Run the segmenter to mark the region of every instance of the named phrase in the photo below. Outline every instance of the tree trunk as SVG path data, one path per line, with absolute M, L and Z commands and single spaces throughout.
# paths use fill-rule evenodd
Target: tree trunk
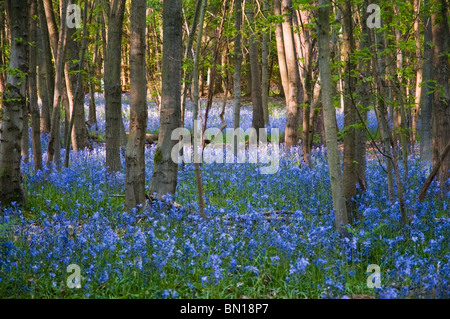
M 355 92 L 355 79 L 353 75 L 353 71 L 356 67 L 352 59 L 352 55 L 355 49 L 355 42 L 353 33 L 352 9 L 350 0 L 345 0 L 342 11 L 343 19 L 343 46 L 342 53 L 345 66 L 342 78 L 344 82 L 344 136 L 343 140 L 344 144 L 344 195 L 346 199 L 347 207 L 347 211 L 353 219 L 354 203 L 351 202 L 356 194 L 356 158 L 355 148 L 356 144 L 355 135 L 356 110 L 353 104 L 351 95 Z
M 431 18 L 432 22 L 432 32 L 433 54 L 432 58 L 434 86 L 433 95 L 433 165 L 437 165 L 441 155 L 450 139 L 450 110 L 449 63 L 448 57 L 449 47 L 449 27 L 447 17 L 448 9 L 446 0 L 441 0 L 439 10 L 433 13 Z M 440 184 L 441 192 L 446 195 L 450 188 L 446 183 L 450 176 L 450 158 L 448 155 L 442 162 L 438 177 Z
M 33 147 L 34 169 L 36 171 L 42 169 L 42 155 L 40 135 L 40 116 L 37 98 L 37 85 L 36 76 L 37 54 L 36 46 L 37 34 L 37 22 L 34 18 L 37 14 L 37 0 L 31 0 L 30 5 L 30 18 L 31 16 L 29 27 L 29 41 L 31 45 L 29 47 L 29 62 L 28 85 L 28 89 L 30 102 L 30 106 L 32 125 L 32 143 Z
M 132 0 L 131 7 L 130 48 L 130 129 L 128 141 L 126 149 L 126 169 L 125 198 L 126 209 L 130 210 L 138 205 L 145 205 L 146 201 L 145 190 L 145 148 L 147 119 L 148 115 L 146 98 L 147 98 L 145 58 L 146 0 Z
M 307 25 L 311 23 L 310 12 L 306 10 L 296 10 L 297 20 L 297 27 L 302 31 L 297 33 L 298 51 L 302 61 L 299 67 L 300 78 L 302 79 L 303 92 L 302 111 L 302 140 L 303 160 L 309 167 L 311 164 L 309 155 L 310 153 L 313 133 L 314 113 L 311 112 L 314 103 L 313 98 L 315 82 L 313 79 L 313 62 L 314 49 L 316 41 L 313 38 L 308 26 Z
M 53 106 L 52 115 L 51 128 L 48 145 L 46 166 L 50 166 L 50 162 L 54 161 L 58 167 L 61 163 L 60 152 L 60 103 L 62 99 L 63 91 L 63 82 L 64 62 L 65 48 L 67 32 L 65 21 L 65 19 L 61 19 L 61 24 L 59 32 L 58 41 L 56 52 L 55 69 L 55 82 Z M 63 0 L 61 13 L 66 16 L 67 0 Z M 47 20 L 49 20 L 49 16 L 47 14 Z
M 54 81 L 52 59 L 52 55 L 49 38 L 49 34 L 46 19 L 43 2 L 40 0 L 38 2 L 38 9 L 39 27 L 40 31 L 38 35 L 38 48 L 41 48 L 42 52 L 39 52 L 38 56 L 39 70 L 39 93 L 42 101 L 41 120 L 41 133 L 49 133 L 51 125 L 51 115 L 55 84 Z
M 53 60 L 56 61 L 57 58 L 58 45 L 61 33 L 60 29 L 58 34 L 58 29 L 52 3 L 50 0 L 44 0 L 43 6 L 45 10 L 46 22 L 48 26 L 49 34 L 49 39 L 51 50 L 53 56 Z M 66 88 L 66 82 L 64 76 L 66 72 L 63 66 L 63 77 L 61 83 L 61 99 L 65 108 L 64 136 L 65 139 L 67 137 L 68 121 L 68 114 L 70 114 L 70 100 L 68 96 L 68 92 Z M 55 144 L 58 161 L 59 163 L 59 153 L 60 147 L 59 143 Z M 63 16 L 63 2 L 60 2 L 60 16 Z M 64 50 L 66 50 L 66 43 L 64 46 Z M 63 59 L 66 57 L 64 52 Z M 68 3 L 66 3 L 65 6 L 67 8 Z M 58 140 L 60 139 L 60 136 L 57 136 Z M 67 34 L 66 38 L 65 42 L 67 42 Z M 67 29 L 65 33 L 69 32 Z M 55 63 L 55 70 L 56 68 L 56 62 Z M 64 12 L 64 17 L 66 14 Z M 56 73 L 55 76 L 56 79 Z
M 336 228 L 339 233 L 345 233 L 344 227 L 348 224 L 348 219 L 344 194 L 342 177 L 337 140 L 337 130 L 335 109 L 333 103 L 333 94 L 330 59 L 330 26 L 329 22 L 330 12 L 330 0 L 319 0 L 318 33 L 318 42 L 320 78 L 322 89 L 322 97 L 324 112 L 324 122 L 330 179 Z
M 198 30 L 196 47 L 194 61 L 193 78 L 194 76 L 193 85 L 194 92 L 193 101 L 194 106 L 193 117 L 193 124 L 194 130 L 197 129 L 202 130 L 198 128 L 198 122 L 200 124 L 199 113 L 200 109 L 199 98 L 200 85 L 199 80 L 199 64 L 201 45 L 201 40 L 203 37 L 203 29 L 204 19 L 207 2 L 207 0 L 202 0 L 199 16 L 199 30 Z M 200 164 L 199 162 L 201 149 L 199 149 L 198 145 L 202 145 L 202 141 L 199 143 L 194 143 L 194 168 L 196 180 L 199 211 L 201 217 L 205 217 L 204 208 L 203 186 L 201 172 Z M 194 136 L 194 139 L 201 139 L 203 136 Z M 203 84 L 203 73 L 201 73 L 200 77 Z
M 95 84 L 94 79 L 96 76 L 96 70 L 98 66 L 97 62 L 99 54 L 99 43 L 98 45 L 99 37 L 99 33 L 97 33 L 95 43 L 92 61 L 92 64 L 88 63 L 89 84 L 89 101 L 88 122 L 90 125 L 97 124 L 96 108 L 95 95 Z
M 400 136 L 401 150 L 402 160 L 404 168 L 404 179 L 406 180 L 408 173 L 408 157 L 409 149 L 408 145 L 409 135 L 407 126 L 406 117 L 405 105 L 403 96 L 404 94 L 402 86 L 402 80 L 401 73 L 396 70 L 403 70 L 403 54 L 402 50 L 397 50 L 396 59 L 396 64 L 391 64 L 394 72 L 393 77 L 393 83 L 392 87 L 394 91 L 394 96 L 396 101 L 397 107 L 397 111 L 399 116 L 398 135 Z M 397 47 L 400 47 L 402 39 L 400 30 L 395 29 L 395 36 Z M 394 3 L 394 12 L 399 15 L 400 13 L 397 5 Z M 395 65 L 397 68 L 395 70 Z
M 263 30 L 262 39 L 262 45 L 261 49 L 262 53 L 261 61 L 262 67 L 261 65 L 262 73 L 262 81 L 261 79 L 262 85 L 261 89 L 262 91 L 262 106 L 264 118 L 264 122 L 267 126 L 269 123 L 269 112 L 268 108 L 269 86 L 268 66 L 269 50 L 269 42 L 268 40 L 269 36 L 269 32 Z M 263 0 L 263 12 L 266 17 L 269 11 L 269 7 L 268 0 Z
M 284 47 L 286 59 L 286 63 L 288 75 L 288 93 L 286 97 L 286 103 L 287 111 L 286 118 L 285 141 L 285 146 L 288 148 L 298 144 L 298 131 L 299 127 L 298 114 L 299 103 L 298 102 L 298 90 L 300 81 L 297 64 L 297 60 L 293 36 L 292 19 L 292 0 L 281 0 L 281 11 L 284 16 L 284 19 L 282 24 L 283 32 Z
M 58 43 L 60 31 L 58 33 L 58 26 L 57 28 L 56 20 L 54 14 L 52 2 L 51 0 L 41 0 L 43 4 L 43 8 L 45 12 L 45 18 L 46 16 L 45 22 L 47 26 L 49 35 L 49 40 L 53 56 L 54 61 L 56 61 L 58 45 Z M 41 21 L 42 24 L 45 21 Z
M 22 159 L 24 163 L 28 163 L 29 161 L 29 150 L 30 146 L 29 139 L 29 102 L 27 101 L 25 108 L 23 111 L 23 125 L 22 129 L 21 146 L 21 153 Z M 25 78 L 25 82 L 29 81 Z
M 356 90 L 357 90 L 357 107 L 363 121 L 367 121 L 367 113 L 366 109 L 370 106 L 370 82 L 366 80 L 370 75 L 370 59 L 360 59 L 358 63 L 358 68 L 360 75 Z M 356 142 L 355 154 L 356 168 L 356 175 L 359 182 L 363 189 L 366 188 L 366 130 L 360 126 L 365 124 L 360 122 L 362 120 L 357 120 L 360 127 L 356 130 L 355 142 Z M 361 22 L 362 33 L 361 34 L 361 39 L 359 45 L 359 51 L 364 52 L 370 47 L 369 36 L 369 29 L 366 22 L 369 15 L 367 12 L 368 0 L 365 0 L 363 8 L 364 12 Z
M 174 195 L 176 191 L 178 166 L 171 158 L 171 151 L 178 141 L 170 139 L 173 130 L 180 127 L 181 99 L 180 95 L 181 89 L 182 53 L 182 4 L 181 0 L 165 0 L 163 3 L 163 54 L 162 77 L 162 91 L 161 104 L 160 127 L 158 139 L 158 145 L 155 152 L 154 167 L 149 193 L 151 196 L 155 193 L 161 196 L 167 194 Z
M 379 57 L 377 52 L 382 52 L 386 47 L 383 33 L 378 33 L 373 31 L 374 38 L 373 45 L 374 43 L 373 64 L 373 69 L 377 92 L 379 97 L 377 101 L 377 107 L 376 111 L 378 126 L 385 153 L 391 156 L 390 145 L 387 123 L 382 114 L 387 113 L 385 102 L 386 94 L 386 78 L 385 80 L 386 68 L 385 57 L 381 55 Z M 394 186 L 392 160 L 387 159 L 386 164 L 388 191 L 388 197 L 390 202 L 393 203 L 394 199 Z
M 0 48 L 4 48 L 6 43 L 8 40 L 6 36 L 7 31 L 5 30 L 8 28 L 6 18 L 5 9 L 4 7 L 5 3 L 4 1 L 0 3 L 0 8 L 1 12 L 0 17 L 0 24 L 3 28 L 0 28 Z M 0 92 L 4 92 L 6 85 L 6 75 L 4 72 L 0 72 Z M 2 66 L 6 64 L 6 58 L 2 51 L 2 54 L 0 54 L 0 65 L 3 65 Z M 2 102 L 0 98 L 0 110 L 2 107 Z M 0 122 L 1 124 L 1 120 L 0 118 Z
M 87 9 L 88 5 L 87 0 L 85 0 L 83 19 L 83 33 L 81 53 L 78 64 L 78 71 L 73 98 L 72 109 L 70 113 L 68 132 L 72 132 L 72 140 L 73 148 L 76 152 L 89 146 L 87 135 L 88 135 L 85 123 L 84 106 L 83 80 L 82 77 L 82 68 L 84 64 L 84 58 L 87 47 Z M 70 138 L 65 139 L 65 162 L 64 166 L 68 168 L 70 151 Z
M 242 14 L 242 4 L 241 0 L 235 0 L 235 28 L 236 34 L 234 40 L 234 57 L 235 71 L 233 81 L 234 88 L 233 92 L 234 96 L 233 117 L 233 129 L 237 129 L 240 125 L 240 119 L 241 97 L 241 79 L 242 59 L 241 36 Z M 237 140 L 237 136 L 235 136 L 234 147 L 234 153 L 237 157 L 237 151 L 238 145 Z
M 430 168 L 433 158 L 432 145 L 432 114 L 433 102 L 432 85 L 430 81 L 433 79 L 432 48 L 430 44 L 432 39 L 432 27 L 430 14 L 426 14 L 424 18 L 424 50 L 422 79 L 423 83 L 421 90 L 420 111 L 420 119 L 421 123 L 420 132 L 420 161 L 423 166 L 426 162 Z M 424 6 L 428 6 L 430 0 L 425 0 Z
M 422 94 L 421 88 L 423 81 L 423 63 L 421 47 L 420 18 L 420 6 L 421 0 L 414 0 L 414 12 L 417 16 L 417 17 L 414 23 L 414 34 L 416 46 L 416 61 L 417 65 L 416 70 L 416 80 L 414 102 L 414 106 L 412 120 L 412 124 L 411 147 L 413 154 L 416 154 L 414 145 L 416 144 L 417 138 L 419 120 L 420 110 L 421 92 Z
M 95 75 L 95 67 L 93 66 L 88 65 L 88 72 L 90 75 L 89 84 L 89 102 L 88 121 L 89 125 L 96 124 L 97 124 L 96 108 L 95 95 L 95 88 L 94 81 L 92 80 Z
M 194 59 L 194 54 L 192 48 L 194 40 L 201 9 L 202 8 L 203 0 L 197 0 L 197 2 L 192 24 L 189 33 L 189 37 L 184 56 L 186 60 Z M 181 115 L 181 119 L 182 127 L 184 127 L 185 113 L 187 94 L 188 90 L 193 87 L 190 85 L 192 77 L 192 70 L 187 70 L 184 75 L 183 88 L 182 100 Z M 182 150 L 179 152 L 181 153 L 184 151 Z
M 88 38 L 87 31 L 87 1 L 85 1 L 85 5 L 83 17 L 83 33 L 81 55 L 79 52 L 79 47 L 73 38 L 69 41 L 70 45 L 68 46 L 71 58 L 65 65 L 66 71 L 70 69 L 71 72 L 78 72 L 71 76 L 66 73 L 66 83 L 70 83 L 70 85 L 66 85 L 67 89 L 67 93 L 70 100 L 70 112 L 68 117 L 69 121 L 69 125 L 68 132 L 70 132 L 72 142 L 73 150 L 78 151 L 83 149 L 89 146 L 88 134 L 85 122 L 84 99 L 84 90 L 82 73 L 84 65 L 84 58 L 87 47 L 87 42 Z M 65 141 L 66 155 L 65 166 L 68 167 L 68 162 L 70 150 L 70 140 L 68 137 Z M 73 61 L 78 61 L 77 63 L 73 63 Z
M 200 7 L 199 28 L 197 38 L 195 53 L 193 69 L 193 85 L 194 89 L 193 100 L 193 121 L 198 120 L 199 104 L 199 80 L 200 82 L 199 76 L 199 61 L 201 46 L 201 42 L 203 31 L 203 25 L 205 12 L 206 8 L 207 0 L 202 0 L 201 9 Z M 200 77 L 204 77 L 201 73 Z
M 399 171 L 398 162 L 398 155 L 395 141 L 388 122 L 388 115 L 386 106 L 384 101 L 386 97 L 385 90 L 385 85 L 386 81 L 384 77 L 386 64 L 383 58 L 378 55 L 378 49 L 386 49 L 383 45 L 383 38 L 376 33 L 377 40 L 375 41 L 376 45 L 374 49 L 373 59 L 379 59 L 373 62 L 374 68 L 375 80 L 378 92 L 378 106 L 377 119 L 379 124 L 381 137 L 384 142 L 384 153 L 386 157 L 386 166 L 388 181 L 388 193 L 391 204 L 394 202 L 394 194 L 392 170 L 394 170 L 396 179 L 398 200 L 402 217 L 402 221 L 406 224 L 409 222 L 408 219 L 404 201 L 402 183 Z
M 283 32 L 282 23 L 277 23 L 275 31 L 276 36 L 277 50 L 278 61 L 283 91 L 286 99 L 287 99 L 289 95 L 288 78 L 288 72 L 286 62 L 286 54 L 284 46 L 284 39 Z M 274 12 L 276 16 L 281 16 L 281 5 L 280 0 L 274 0 Z
M 258 49 L 254 32 L 255 25 L 254 22 L 254 11 L 253 4 L 246 13 L 248 18 L 249 26 L 249 54 L 251 74 L 252 81 L 251 94 L 253 110 L 252 126 L 255 130 L 256 128 L 257 136 L 259 136 L 259 129 L 264 127 L 264 118 L 262 101 L 261 82 L 258 54 Z
M 14 201 L 20 204 L 26 201 L 26 195 L 23 186 L 21 171 L 20 167 L 21 159 L 21 140 L 23 129 L 23 117 L 25 113 L 26 106 L 25 89 L 25 75 L 28 70 L 27 62 L 28 58 L 27 54 L 28 18 L 28 6 L 26 0 L 7 0 L 6 7 L 9 23 L 9 29 L 11 33 L 11 44 L 9 64 L 9 70 L 12 70 L 8 74 L 6 88 L 3 94 L 2 123 L 0 130 L 1 141 L 0 146 L 0 201 L 3 206 L 8 205 Z
M 120 156 L 121 134 L 123 124 L 121 110 L 121 96 L 122 92 L 121 81 L 121 55 L 122 29 L 125 6 L 125 0 L 115 0 L 106 6 L 108 30 L 107 33 L 107 46 L 106 50 L 104 86 L 105 90 L 105 107 L 106 127 L 105 131 L 106 149 L 106 165 L 109 172 L 115 172 L 119 171 L 121 167 Z

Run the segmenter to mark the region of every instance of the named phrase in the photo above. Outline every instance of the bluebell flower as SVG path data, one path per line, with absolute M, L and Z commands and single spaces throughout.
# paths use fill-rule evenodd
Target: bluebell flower
M 99 279 L 99 283 L 104 284 L 107 280 L 108 282 L 109 277 L 107 271 L 105 271 L 107 270 L 103 271 Z

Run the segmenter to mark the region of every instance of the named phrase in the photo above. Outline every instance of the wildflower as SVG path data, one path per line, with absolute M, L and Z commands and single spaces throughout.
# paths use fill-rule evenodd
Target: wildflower
M 103 284 L 104 283 L 107 281 L 108 281 L 109 277 L 107 272 L 105 269 L 101 275 L 99 279 L 99 283 Z
M 308 258 L 305 258 L 301 257 L 303 258 L 298 258 L 295 264 L 295 265 L 290 264 L 290 268 L 289 273 L 290 275 L 297 274 L 304 274 L 306 269 L 306 268 L 309 264 Z
M 274 257 L 270 257 L 271 261 L 273 265 L 278 266 L 279 264 L 279 260 L 280 260 L 279 256 L 272 256 Z
M 249 271 L 254 273 L 256 277 L 257 276 L 258 278 L 259 274 L 259 269 L 257 267 L 253 266 L 247 266 L 243 269 L 245 269 L 245 271 Z

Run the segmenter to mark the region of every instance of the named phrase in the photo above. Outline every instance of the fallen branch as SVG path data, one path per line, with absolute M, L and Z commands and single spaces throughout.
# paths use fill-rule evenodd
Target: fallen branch
M 426 180 L 418 196 L 418 201 L 421 202 L 424 200 L 427 191 L 431 183 L 438 172 L 440 168 L 442 163 L 449 152 L 450 150 L 450 142 L 448 142 L 448 143 L 440 157 L 438 158 L 437 162 Z
M 151 202 L 153 202 L 159 200 L 172 207 L 174 207 L 178 209 L 182 209 L 184 208 L 183 205 L 180 204 L 174 201 L 172 201 L 168 202 L 161 199 L 156 198 L 152 195 L 146 195 L 147 199 Z
M 146 143 L 150 144 L 150 145 L 154 143 L 156 142 L 154 141 L 158 141 L 158 134 L 146 134 Z M 129 132 L 127 132 L 126 134 L 127 138 L 129 136 Z

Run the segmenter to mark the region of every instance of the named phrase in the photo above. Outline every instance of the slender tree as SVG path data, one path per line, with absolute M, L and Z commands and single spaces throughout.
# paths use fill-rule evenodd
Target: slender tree
M 53 161 L 58 165 L 60 164 L 61 160 L 60 150 L 61 146 L 60 137 L 60 104 L 63 96 L 64 62 L 65 46 L 67 33 L 66 30 L 67 30 L 65 18 L 68 0 L 63 0 L 61 8 L 62 15 L 61 21 L 57 43 L 55 65 L 55 83 L 53 104 L 50 134 L 47 153 L 47 159 L 46 166 L 50 166 Z M 51 19 L 46 8 L 47 21 Z M 51 11 L 52 15 L 53 11 Z
M 30 5 L 29 44 L 29 61 L 28 84 L 28 90 L 32 123 L 32 140 L 34 164 L 35 171 L 42 169 L 42 155 L 40 133 L 40 112 L 39 110 L 36 87 L 37 88 L 36 68 L 37 62 L 36 46 L 37 28 L 37 0 L 31 0 Z
M 268 65 L 269 55 L 269 32 L 263 28 L 262 34 L 261 55 L 261 91 L 262 106 L 264 118 L 264 122 L 267 126 L 269 123 L 269 112 L 268 108 L 269 86 L 269 69 Z M 269 4 L 268 0 L 263 0 L 263 11 L 265 23 L 267 23 L 267 15 L 269 11 Z M 266 24 L 265 28 L 269 28 Z
M 281 12 L 284 18 L 282 24 L 284 47 L 288 77 L 288 89 L 286 97 L 286 119 L 285 140 L 285 144 L 288 148 L 297 144 L 298 140 L 299 120 L 298 116 L 299 108 L 299 92 L 300 80 L 297 63 L 297 57 L 295 49 L 293 34 L 292 13 L 292 0 L 281 0 Z
M 254 32 L 255 27 L 254 22 L 254 8 L 252 4 L 246 12 L 248 18 L 249 24 L 249 56 L 250 62 L 252 83 L 251 90 L 252 105 L 253 107 L 252 127 L 256 129 L 257 134 L 259 133 L 259 129 L 264 127 L 264 118 L 262 101 L 261 82 L 261 78 L 259 65 L 258 50 L 256 39 Z
M 302 116 L 302 149 L 304 162 L 310 165 L 310 159 L 309 155 L 311 151 L 312 141 L 314 116 L 311 112 L 314 103 L 313 99 L 315 82 L 313 71 L 313 63 L 315 62 L 317 49 L 316 46 L 317 41 L 310 29 L 310 24 L 312 20 L 312 10 L 305 10 L 295 10 L 296 15 L 294 20 L 297 28 L 299 30 L 295 35 L 297 51 L 299 54 L 299 72 L 303 87 Z
M 43 1 L 42 0 L 38 0 L 38 15 L 39 27 L 37 39 L 38 47 L 38 65 L 39 71 L 38 75 L 39 87 L 39 92 L 38 92 L 42 102 L 41 117 L 41 133 L 49 133 L 51 124 L 51 115 L 54 91 L 54 72 L 52 62 L 52 53 L 50 44 L 49 35 Z
M 109 172 L 116 172 L 120 170 L 120 160 L 121 128 L 123 125 L 121 110 L 121 97 L 122 93 L 121 80 L 121 54 L 122 30 L 126 0 L 114 0 L 110 2 L 104 2 L 104 15 L 107 25 L 106 54 L 104 64 L 105 109 L 106 125 L 105 133 L 106 149 L 106 165 Z
M 423 166 L 426 162 L 430 167 L 433 159 L 432 144 L 432 129 L 431 125 L 432 119 L 432 110 L 433 102 L 432 85 L 431 81 L 433 76 L 432 53 L 431 41 L 432 39 L 432 32 L 431 17 L 429 10 L 425 10 L 423 21 L 424 31 L 424 48 L 422 68 L 422 84 L 420 98 L 420 119 L 421 123 L 420 130 L 420 160 Z M 424 6 L 428 8 L 429 0 L 424 0 Z
M 87 26 L 88 10 L 88 1 L 85 0 L 83 12 L 83 32 L 81 44 L 81 53 L 79 49 L 73 54 L 77 62 L 74 66 L 74 68 L 77 72 L 75 79 L 77 80 L 73 82 L 73 100 L 70 118 L 69 132 L 71 132 L 72 146 L 75 151 L 82 150 L 87 147 L 89 147 L 88 134 L 85 122 L 85 117 L 84 100 L 85 92 L 83 82 L 83 74 L 85 62 L 85 58 L 88 42 Z M 66 152 L 69 153 L 69 137 L 66 140 Z M 77 44 L 75 48 L 79 47 Z
M 288 80 L 288 74 L 286 62 L 286 55 L 284 46 L 284 42 L 283 29 L 281 21 L 276 24 L 275 30 L 277 49 L 278 63 L 283 90 L 286 98 L 287 98 L 289 93 Z M 277 17 L 281 17 L 281 5 L 280 0 L 274 0 L 274 12 Z
M 449 78 L 450 68 L 448 56 L 449 52 L 449 42 L 448 5 L 446 0 L 442 0 L 438 3 L 434 3 L 438 6 L 434 11 L 431 17 L 432 23 L 432 33 L 433 53 L 432 58 L 434 87 L 433 88 L 433 106 L 432 110 L 433 120 L 433 164 L 437 165 L 450 138 L 450 93 Z M 446 183 L 450 176 L 450 156 L 446 156 L 442 161 L 438 175 L 441 190 L 445 195 L 450 188 Z
M 322 100 L 324 112 L 324 121 L 326 140 L 328 162 L 331 187 L 336 228 L 340 234 L 344 232 L 343 226 L 348 225 L 348 218 L 344 194 L 341 168 L 337 140 L 337 130 L 335 109 L 333 103 L 333 92 L 330 59 L 330 25 L 329 21 L 330 15 L 330 0 L 319 0 L 318 31 L 318 39 L 320 79 L 322 87 Z
M 241 80 L 242 58 L 241 38 L 242 14 L 242 4 L 241 0 L 235 0 L 235 24 L 234 28 L 236 33 L 234 39 L 234 59 L 235 69 L 233 81 L 234 92 L 233 119 L 233 128 L 236 129 L 240 126 L 240 118 L 241 96 Z M 237 136 L 235 136 L 234 146 L 235 146 L 234 153 L 237 157 L 237 149 L 238 145 L 237 140 Z
M 147 108 L 145 55 L 146 7 L 146 0 L 132 0 L 131 5 L 130 49 L 130 129 L 128 141 L 126 149 L 126 180 L 125 184 L 126 208 L 129 210 L 139 205 L 145 206 L 146 201 L 145 190 L 145 145 L 147 118 L 148 116 Z
M 207 2 L 207 0 L 202 0 L 200 9 L 199 24 L 199 29 L 197 35 L 197 39 L 194 59 L 193 74 L 193 85 L 194 89 L 193 98 L 193 119 L 196 120 L 198 119 L 199 105 L 199 61 L 201 46 L 201 42 L 203 31 L 203 26 L 205 13 Z
M 370 52 L 368 52 L 370 44 L 369 37 L 369 29 L 367 25 L 368 14 L 367 10 L 368 2 L 370 0 L 364 0 L 362 20 L 361 21 L 361 32 L 359 46 L 359 51 L 362 55 L 358 62 L 358 81 L 356 85 L 356 105 L 353 106 L 357 108 L 356 113 L 360 115 L 356 117 L 356 121 L 358 124 L 358 128 L 355 133 L 355 144 L 356 177 L 363 190 L 366 189 L 366 136 L 365 123 L 367 120 L 367 109 L 370 104 L 370 81 L 367 80 L 370 75 Z
M 355 80 L 354 73 L 355 65 L 353 55 L 355 48 L 355 41 L 353 31 L 352 5 L 350 0 L 345 0 L 342 9 L 343 42 L 342 53 L 345 65 L 343 76 L 344 86 L 344 125 L 345 129 L 344 142 L 344 193 L 346 200 L 348 213 L 351 215 L 354 209 L 352 202 L 353 197 L 356 195 L 356 157 L 355 148 L 356 144 L 355 136 L 356 109 L 353 104 L 351 95 L 355 90 Z
M 70 114 L 69 121 L 68 132 L 72 132 L 72 144 L 75 151 L 86 148 L 89 144 L 87 137 L 88 133 L 85 123 L 84 104 L 83 83 L 82 70 L 84 63 L 85 52 L 87 48 L 87 14 L 88 2 L 85 0 L 83 18 L 83 33 L 81 53 L 78 63 L 78 67 L 77 80 L 73 96 L 72 108 Z M 68 167 L 70 151 L 70 138 L 66 138 L 65 143 L 65 147 L 66 151 L 65 156 L 65 167 Z

